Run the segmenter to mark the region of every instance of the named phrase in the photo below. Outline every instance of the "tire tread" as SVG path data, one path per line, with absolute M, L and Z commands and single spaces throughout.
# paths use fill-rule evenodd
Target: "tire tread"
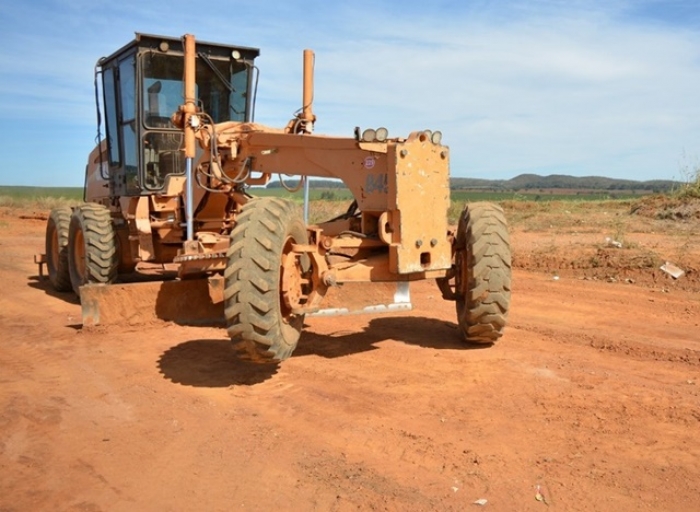
M 461 216 L 457 235 L 456 248 L 465 252 L 464 264 L 468 267 L 464 270 L 466 290 L 463 299 L 457 301 L 458 322 L 467 342 L 478 344 L 493 344 L 502 336 L 506 324 L 511 295 L 511 284 L 512 264 L 507 225 L 501 206 L 489 203 L 475 203 L 467 206 Z
M 67 292 L 72 291 L 68 262 L 68 241 L 71 210 L 68 206 L 51 210 L 47 223 L 46 238 L 46 246 L 47 268 L 50 283 L 56 291 L 63 292 Z M 53 234 L 56 231 L 58 248 L 58 261 L 53 261 Z
M 116 281 L 118 269 L 117 240 L 110 212 L 105 206 L 94 203 L 87 203 L 74 209 L 70 222 L 69 230 L 68 253 L 70 277 L 74 292 L 79 295 L 80 286 L 91 283 L 108 284 Z M 85 275 L 81 276 L 77 269 L 72 249 L 74 245 L 74 239 L 78 231 L 82 231 L 85 245 Z
M 286 325 L 281 313 L 280 290 L 281 255 L 287 236 L 306 237 L 305 230 L 299 231 L 303 226 L 292 204 L 287 201 L 275 198 L 257 198 L 248 202 L 243 208 L 231 233 L 229 248 L 227 252 L 228 263 L 225 273 L 225 315 L 227 323 L 227 331 L 241 357 L 260 362 L 278 361 L 288 358 L 296 346 L 303 323 L 303 315 L 296 316 Z

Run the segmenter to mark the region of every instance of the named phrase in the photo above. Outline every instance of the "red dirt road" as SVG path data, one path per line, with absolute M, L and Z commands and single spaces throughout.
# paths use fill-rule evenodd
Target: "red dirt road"
M 0 334 L 0 511 L 268 510 L 478 510 L 475 500 L 486 499 L 484 510 L 548 510 L 577 511 L 700 510 L 700 292 L 665 286 L 612 283 L 515 269 L 510 327 L 496 346 L 470 350 L 459 341 L 452 304 L 442 301 L 434 282 L 413 285 L 414 312 L 393 315 L 310 319 L 294 357 L 277 366 L 255 366 L 235 360 L 223 330 L 166 324 L 80 329 L 80 307 L 69 295 L 55 295 L 37 278 L 31 255 L 42 251 L 44 220 L 21 219 L 11 211 L 0 216 Z M 517 261 L 519 236 L 513 243 Z

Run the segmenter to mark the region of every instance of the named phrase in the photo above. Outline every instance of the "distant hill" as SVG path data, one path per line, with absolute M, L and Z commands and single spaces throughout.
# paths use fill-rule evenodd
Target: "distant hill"
M 450 177 L 450 188 L 454 190 L 475 190 L 482 189 L 496 191 L 515 191 L 519 190 L 556 189 L 610 191 L 637 191 L 664 192 L 679 187 L 682 183 L 669 180 L 659 180 L 641 181 L 617 179 L 596 176 L 578 177 L 563 175 L 555 175 L 541 176 L 533 174 L 522 174 L 507 180 L 494 180 L 471 178 Z M 310 183 L 310 188 L 344 188 L 342 183 L 334 180 L 312 179 Z M 287 187 L 295 187 L 298 183 L 298 179 L 284 180 Z M 281 184 L 278 180 L 268 183 L 267 188 L 280 188 Z
M 513 190 L 548 189 L 597 190 L 613 191 L 618 190 L 643 190 L 652 192 L 663 192 L 679 187 L 681 183 L 669 180 L 658 180 L 640 181 L 608 178 L 596 176 L 578 177 L 563 175 L 555 175 L 541 176 L 533 174 L 522 174 L 508 180 L 494 180 L 463 178 L 450 178 L 450 189 L 483 189 L 508 191 Z

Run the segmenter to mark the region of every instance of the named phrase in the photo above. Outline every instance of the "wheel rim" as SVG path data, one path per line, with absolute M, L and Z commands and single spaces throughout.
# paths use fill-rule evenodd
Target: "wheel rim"
M 468 264 L 465 252 L 464 250 L 457 250 L 455 256 L 455 265 L 456 269 L 455 278 L 455 294 L 463 300 L 465 292 L 465 287 L 467 267 Z
M 54 227 L 52 227 L 50 235 L 50 244 L 51 264 L 50 262 L 51 267 L 54 267 L 58 264 L 59 258 L 59 253 L 58 230 Z M 49 269 L 53 272 L 54 268 Z
M 305 281 L 302 275 L 299 260 L 296 254 L 292 251 L 292 247 L 295 242 L 290 236 L 287 240 L 283 249 L 281 264 L 280 294 L 281 298 L 281 316 L 286 323 L 290 323 L 291 318 L 294 317 L 293 310 L 302 307 L 306 303 L 306 297 L 303 292 L 303 285 Z
M 80 279 L 83 284 L 86 280 L 86 266 L 85 255 L 86 253 L 85 248 L 84 235 L 83 230 L 76 230 L 73 247 L 73 253 L 75 269 Z

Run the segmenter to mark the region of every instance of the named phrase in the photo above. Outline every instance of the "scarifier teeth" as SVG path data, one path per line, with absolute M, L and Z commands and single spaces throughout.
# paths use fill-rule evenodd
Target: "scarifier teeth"
M 208 260 L 217 259 L 222 259 L 226 258 L 226 252 L 219 252 L 211 253 L 190 254 L 180 255 L 176 256 L 173 261 L 177 263 L 196 261 Z

